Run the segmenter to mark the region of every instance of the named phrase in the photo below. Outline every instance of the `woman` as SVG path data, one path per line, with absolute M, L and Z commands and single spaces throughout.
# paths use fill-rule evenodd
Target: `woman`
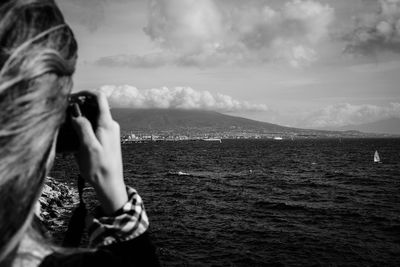
M 72 32 L 66 24 L 62 15 L 53 0 L 2 0 L 0 4 L 0 201 L 0 266 L 81 266 L 104 265 L 123 266 L 158 265 L 154 248 L 149 240 L 147 232 L 148 222 L 140 197 L 134 189 L 125 187 L 123 176 L 118 123 L 112 120 L 107 101 L 104 95 L 96 94 L 100 112 L 97 129 L 95 133 L 88 120 L 82 116 L 77 108 L 72 120 L 74 127 L 79 136 L 81 144 L 76 158 L 81 174 L 94 188 L 100 202 L 103 213 L 101 217 L 93 219 L 90 226 L 91 242 L 95 248 L 90 250 L 56 248 L 43 241 L 33 227 L 34 209 L 45 179 L 54 159 L 55 144 L 59 128 L 65 118 L 68 96 L 72 87 L 71 77 L 74 72 L 77 55 L 77 45 Z

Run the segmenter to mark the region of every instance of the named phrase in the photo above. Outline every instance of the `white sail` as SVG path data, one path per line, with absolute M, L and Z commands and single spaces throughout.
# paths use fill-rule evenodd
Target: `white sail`
M 378 151 L 375 151 L 374 158 L 374 162 L 376 163 L 380 162 L 380 157 Z

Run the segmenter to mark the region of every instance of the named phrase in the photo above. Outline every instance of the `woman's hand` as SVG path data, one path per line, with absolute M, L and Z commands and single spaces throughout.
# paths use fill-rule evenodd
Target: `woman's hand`
M 80 140 L 80 149 L 76 154 L 76 158 L 82 177 L 94 187 L 104 212 L 109 215 L 113 213 L 119 209 L 127 202 L 128 198 L 123 177 L 122 158 L 120 140 L 120 131 L 119 124 L 112 119 L 107 99 L 103 93 L 99 92 L 92 92 L 97 99 L 99 108 L 98 126 L 95 132 L 87 119 L 80 114 L 79 105 L 75 106 L 75 113 L 72 122 L 76 132 L 77 132 Z

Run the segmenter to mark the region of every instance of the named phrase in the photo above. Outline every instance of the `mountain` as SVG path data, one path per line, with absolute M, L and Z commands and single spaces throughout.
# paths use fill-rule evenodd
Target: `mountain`
M 337 130 L 353 130 L 362 132 L 367 133 L 378 133 L 383 134 L 400 135 L 400 118 L 390 118 L 388 119 L 382 120 L 370 123 L 363 124 L 357 125 L 350 125 L 342 127 Z
M 272 132 L 286 132 L 292 130 L 292 128 L 290 128 L 269 123 L 256 121 L 239 117 L 231 116 L 212 111 L 194 110 L 162 109 L 112 109 L 111 111 L 114 119 L 119 122 L 122 131 L 137 130 L 157 130 L 161 131 L 165 130 L 188 129 L 210 129 L 218 131 L 243 130 L 243 129 L 248 130 Z
M 227 115 L 212 111 L 194 110 L 164 109 L 111 109 L 112 116 L 120 124 L 122 135 L 132 131 L 138 134 L 146 135 L 150 134 L 168 136 L 184 135 L 191 136 L 217 136 L 225 138 L 250 137 L 272 137 L 281 136 L 285 138 L 328 138 L 349 137 L 353 138 L 378 136 L 375 134 L 366 134 L 355 131 L 330 131 L 294 128 L 263 122 Z

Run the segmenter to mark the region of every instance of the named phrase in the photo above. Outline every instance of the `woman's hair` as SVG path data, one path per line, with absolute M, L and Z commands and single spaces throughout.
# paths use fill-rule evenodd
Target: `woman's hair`
M 35 203 L 39 197 L 44 180 L 48 172 L 53 144 L 56 133 L 63 120 L 67 104 L 67 97 L 72 87 L 71 77 L 75 69 L 75 64 L 77 56 L 77 45 L 72 32 L 66 24 L 60 11 L 53 0 L 2 0 L 0 4 L 0 204 L 0 266 L 7 265 L 11 262 L 18 245 L 27 227 L 30 223 Z

